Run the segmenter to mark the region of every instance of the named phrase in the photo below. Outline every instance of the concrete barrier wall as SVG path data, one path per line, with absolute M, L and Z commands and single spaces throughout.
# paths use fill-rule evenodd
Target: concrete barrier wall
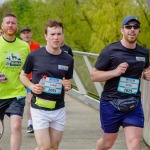
M 143 137 L 146 143 L 150 146 L 150 82 L 145 80 L 143 80 L 142 79 L 141 84 L 142 100 L 143 106 L 145 117 L 145 125 L 143 135 Z

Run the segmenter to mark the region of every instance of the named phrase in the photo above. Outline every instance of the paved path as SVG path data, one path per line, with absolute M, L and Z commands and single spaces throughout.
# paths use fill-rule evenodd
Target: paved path
M 65 102 L 66 100 L 67 120 L 66 127 L 65 129 L 63 138 L 59 149 L 62 150 L 94 150 L 95 148 L 96 141 L 98 140 L 101 135 L 102 131 L 100 127 L 99 118 L 99 111 L 73 98 L 68 95 L 66 95 Z M 26 115 L 24 115 L 22 133 L 23 131 L 23 139 L 22 143 L 21 150 L 33 150 L 36 146 L 35 140 L 34 138 L 34 134 L 32 134 L 26 133 L 26 129 L 27 123 Z M 9 144 L 10 134 L 10 130 L 9 121 L 8 117 L 5 117 L 5 132 L 2 139 L 0 141 L 0 146 L 1 150 L 10 150 Z M 124 137 L 122 130 L 120 130 L 119 136 L 114 146 L 113 145 L 113 150 L 127 150 Z M 142 145 L 142 150 L 148 150 L 143 141 L 141 141 Z

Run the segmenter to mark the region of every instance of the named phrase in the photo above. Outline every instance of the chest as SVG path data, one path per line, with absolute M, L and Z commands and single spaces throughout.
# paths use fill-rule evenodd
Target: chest
M 145 54 L 133 51 L 132 52 L 124 51 L 116 51 L 118 52 L 114 52 L 110 54 L 110 61 L 111 65 L 115 68 L 121 63 L 125 62 L 128 63 L 129 67 L 128 70 L 134 69 L 138 69 L 139 71 L 139 69 L 143 70 L 145 66 L 147 59 L 146 61 L 146 57 Z
M 70 62 L 66 59 L 65 59 L 62 57 L 41 56 L 39 58 L 39 56 L 35 58 L 33 64 L 33 72 L 39 72 L 39 74 L 45 74 L 52 77 L 56 77 L 61 78 L 65 76 L 65 75 L 68 71 L 70 66 Z

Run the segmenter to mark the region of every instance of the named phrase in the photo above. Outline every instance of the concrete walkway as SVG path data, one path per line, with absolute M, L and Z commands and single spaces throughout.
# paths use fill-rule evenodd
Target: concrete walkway
M 66 102 L 67 120 L 66 127 L 65 129 L 63 138 L 59 149 L 62 150 L 94 150 L 96 142 L 100 137 L 102 135 L 102 131 L 100 125 L 99 118 L 99 114 L 98 110 L 87 105 L 77 100 L 66 94 L 65 100 Z M 23 129 L 22 127 L 23 138 L 22 143 L 21 150 L 33 150 L 36 146 L 35 140 L 34 138 L 34 134 L 32 134 L 26 133 L 27 122 L 26 113 L 25 113 L 23 121 Z M 0 149 L 3 150 L 10 150 L 9 142 L 10 138 L 10 128 L 9 121 L 8 117 L 5 117 L 5 132 L 2 139 L 0 141 Z M 113 150 L 127 150 L 126 146 L 124 136 L 121 128 L 119 135 L 115 144 L 113 147 Z M 142 146 L 142 150 L 148 150 L 143 141 L 141 141 Z

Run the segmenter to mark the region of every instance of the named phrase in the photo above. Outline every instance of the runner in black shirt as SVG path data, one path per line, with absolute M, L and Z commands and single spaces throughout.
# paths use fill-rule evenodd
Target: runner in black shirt
M 101 139 L 97 142 L 96 146 L 96 150 L 103 150 L 110 149 L 113 145 L 117 137 L 120 126 L 123 126 L 125 134 L 128 149 L 133 150 L 140 150 L 140 142 L 144 125 L 144 116 L 141 102 L 140 81 L 141 76 L 147 80 L 150 80 L 149 58 L 149 54 L 148 50 L 142 47 L 136 43 L 140 30 L 140 23 L 137 17 L 133 16 L 128 16 L 123 19 L 122 23 L 121 32 L 123 36 L 122 40 L 111 44 L 104 48 L 99 56 L 97 61 L 92 72 L 91 77 L 92 81 L 97 82 L 101 82 L 106 81 L 105 84 L 104 89 L 101 96 L 100 103 L 100 115 L 102 128 L 104 133 Z
M 21 73 L 20 78 L 23 84 L 28 88 L 32 90 L 33 96 L 31 103 L 31 114 L 33 122 L 33 126 L 35 134 L 37 145 L 37 149 L 58 149 L 59 144 L 63 135 L 64 125 L 65 127 L 66 115 L 65 109 L 64 94 L 65 90 L 71 90 L 71 85 L 70 80 L 73 74 L 73 57 L 68 54 L 60 49 L 60 47 L 63 41 L 63 24 L 60 22 L 55 20 L 51 20 L 47 22 L 45 29 L 45 38 L 47 42 L 46 47 L 41 48 L 38 50 L 31 52 L 28 56 Z M 28 75 L 32 72 L 32 82 L 28 79 Z

